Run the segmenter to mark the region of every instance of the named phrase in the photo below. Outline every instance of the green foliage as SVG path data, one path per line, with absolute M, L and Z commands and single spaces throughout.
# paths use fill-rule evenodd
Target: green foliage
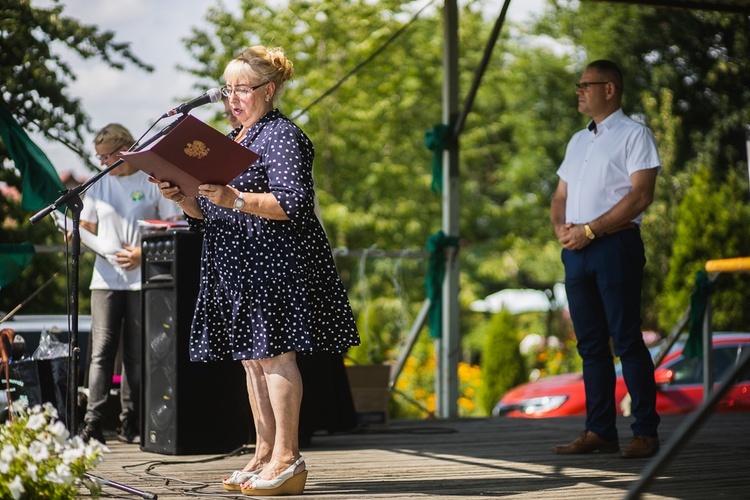
M 390 409 L 392 418 L 396 419 L 403 418 L 423 418 L 434 417 L 436 402 L 434 390 L 435 386 L 435 363 L 434 342 L 426 335 L 419 339 L 406 362 L 400 377 L 396 381 Z
M 663 89 L 658 100 L 653 95 L 645 94 L 643 100 L 647 115 L 651 117 L 651 125 L 659 145 L 660 157 L 662 161 L 662 172 L 657 178 L 654 201 L 643 216 L 642 235 L 646 244 L 647 265 L 644 272 L 644 289 L 643 293 L 644 315 L 644 323 L 651 329 L 665 328 L 671 330 L 672 325 L 660 320 L 662 307 L 660 301 L 664 291 L 664 278 L 669 272 L 669 261 L 675 234 L 679 201 L 683 197 L 690 179 L 689 173 L 677 171 L 676 158 L 682 121 L 680 117 L 674 115 L 673 100 L 673 92 L 668 89 Z
M 67 310 L 68 285 L 65 269 L 65 255 L 61 253 L 48 253 L 36 252 L 31 263 L 21 275 L 0 291 L 0 311 L 9 312 L 34 293 L 57 272 L 62 273 L 44 289 L 18 313 L 22 314 L 45 313 L 65 314 Z M 29 222 L 30 213 L 21 208 L 20 200 L 10 196 L 2 196 L 0 200 L 0 243 L 15 243 L 30 242 L 38 246 L 64 246 L 64 238 L 50 218 L 46 218 L 33 225 Z M 4 183 L 11 189 L 17 189 L 20 193 L 21 179 L 14 170 L 0 168 L 0 183 Z M 93 265 L 93 259 L 89 253 L 81 258 L 80 276 L 81 290 L 89 282 Z M 89 308 L 88 294 L 80 295 L 80 311 L 83 315 Z
M 59 141 L 75 152 L 93 168 L 84 149 L 83 132 L 91 131 L 88 117 L 79 100 L 69 95 L 68 88 L 76 77 L 71 65 L 58 50 L 64 47 L 83 59 L 97 58 L 118 69 L 123 69 L 127 63 L 146 71 L 153 70 L 130 52 L 129 44 L 116 42 L 114 33 L 82 24 L 75 19 L 63 15 L 64 5 L 58 0 L 53 0 L 50 8 L 35 8 L 26 0 L 4 0 L 0 5 L 0 84 L 1 105 L 7 108 L 25 130 L 39 132 L 52 140 Z M 32 225 L 28 220 L 32 214 L 21 209 L 20 200 L 10 195 L 0 197 L 0 243 L 30 242 L 36 245 L 62 245 L 65 241 L 49 218 Z M 0 294 L 0 311 L 9 311 L 29 296 L 58 271 L 65 268 L 65 255 L 61 253 L 37 253 L 31 264 L 20 277 L 4 288 Z M 65 313 L 68 294 L 66 276 L 64 272 L 23 309 L 21 313 Z M 0 140 L 0 183 L 5 183 L 11 191 L 21 189 L 21 179 L 9 160 L 5 146 Z M 93 262 L 91 255 L 83 255 L 80 267 L 80 290 L 89 283 Z M 82 294 L 79 311 L 84 314 L 89 308 L 88 294 Z
M 592 2 L 579 8 L 580 3 L 564 0 L 550 11 L 536 30 L 560 40 L 565 39 L 576 49 L 577 64 L 581 69 L 588 60 L 607 58 L 617 61 L 625 73 L 624 107 L 627 113 L 640 115 L 657 135 L 664 170 L 658 179 L 655 203 L 646 212 L 643 229 L 648 261 L 644 283 L 644 327 L 665 330 L 673 328 L 675 320 L 686 309 L 695 270 L 710 253 L 706 245 L 686 244 L 687 238 L 702 240 L 707 232 L 712 246 L 725 256 L 748 251 L 735 243 L 738 228 L 734 225 L 743 218 L 747 205 L 745 141 L 745 128 L 750 121 L 750 84 L 750 18 L 746 16 L 688 9 L 660 8 Z M 722 189 L 728 183 L 732 193 L 721 210 L 733 213 L 732 217 L 714 216 L 701 204 L 687 210 L 685 199 L 692 176 L 704 167 L 714 172 L 713 189 Z M 743 315 L 735 315 L 738 309 L 730 304 L 740 304 L 747 292 L 740 277 L 723 277 L 719 286 L 728 297 L 716 308 L 719 324 L 743 324 Z M 731 320 L 718 310 L 727 303 Z
M 14 417 L 0 425 L 0 439 L 4 447 L 0 458 L 0 495 L 3 499 L 34 500 L 38 499 L 65 500 L 77 498 L 82 485 L 88 488 L 93 497 L 98 497 L 101 492 L 100 486 L 84 476 L 94 469 L 104 458 L 104 453 L 109 451 L 104 445 L 95 440 L 85 444 L 79 437 L 70 439 L 70 432 L 60 420 L 55 408 L 49 403 L 28 408 L 22 403 L 15 401 L 10 409 Z
M 670 271 L 666 278 L 666 294 L 663 303 L 663 317 L 667 326 L 675 323 L 684 310 L 694 287 L 695 272 L 705 268 L 706 260 L 746 256 L 750 255 L 750 207 L 742 201 L 746 196 L 747 184 L 733 175 L 720 182 L 711 166 L 703 165 L 692 175 L 692 183 L 679 207 L 680 217 L 677 224 L 673 250 L 670 261 Z M 745 275 L 728 274 L 721 277 L 712 299 L 713 311 L 713 328 L 719 330 L 745 330 L 750 319 L 750 313 L 746 306 L 746 298 L 750 292 L 750 282 Z
M 362 344 L 349 350 L 347 356 L 356 364 L 381 363 L 387 361 L 395 361 L 399 354 L 400 345 L 404 342 L 422 305 L 422 301 L 412 302 L 409 293 L 422 288 L 423 273 L 422 269 L 424 265 L 420 260 L 408 258 L 398 258 L 376 257 L 379 253 L 373 250 L 374 254 L 366 253 L 356 261 L 357 267 L 355 274 L 343 273 L 342 278 L 349 292 L 350 300 L 355 313 Z
M 482 383 L 479 393 L 479 407 L 488 414 L 503 394 L 526 379 L 523 359 L 518 349 L 519 339 L 516 320 L 512 314 L 507 311 L 503 311 L 494 315 L 487 326 L 482 354 L 481 366 L 482 370 Z
M 38 131 L 52 140 L 61 142 L 88 162 L 88 156 L 84 150 L 82 133 L 85 129 L 91 132 L 88 116 L 82 108 L 79 99 L 70 96 L 67 91 L 69 86 L 77 78 L 71 66 L 55 49 L 62 45 L 84 59 L 99 58 L 114 68 L 123 69 L 128 62 L 143 70 L 152 71 L 151 67 L 143 63 L 130 51 L 129 43 L 118 43 L 114 41 L 115 33 L 108 31 L 100 32 L 97 27 L 84 25 L 77 20 L 63 15 L 63 6 L 60 0 L 53 0 L 51 8 L 34 8 L 28 0 L 4 0 L 0 6 L 0 91 L 6 106 L 22 127 L 30 131 Z

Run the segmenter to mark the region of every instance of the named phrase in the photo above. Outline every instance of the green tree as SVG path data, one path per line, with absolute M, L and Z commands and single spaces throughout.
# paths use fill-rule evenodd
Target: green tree
M 666 325 L 674 324 L 685 309 L 694 286 L 695 273 L 704 268 L 707 260 L 750 255 L 750 207 L 742 201 L 746 196 L 746 185 L 732 175 L 722 182 L 716 181 L 718 176 L 711 165 L 702 165 L 692 177 L 692 183 L 679 207 L 680 217 L 677 227 L 670 263 L 670 271 L 666 278 L 663 317 Z M 713 327 L 718 330 L 746 330 L 750 315 L 746 306 L 747 298 L 750 293 L 750 282 L 745 275 L 727 274 L 720 277 L 713 298 Z
M 243 14 L 237 19 L 220 5 L 209 11 L 207 30 L 196 30 L 186 44 L 197 65 L 187 69 L 205 83 L 219 81 L 226 62 L 246 46 L 257 43 L 282 45 L 294 63 L 296 75 L 280 104 L 282 111 L 299 123 L 312 140 L 316 150 L 315 169 L 316 187 L 329 239 L 334 247 L 422 250 L 429 234 L 439 228 L 440 212 L 439 198 L 430 190 L 429 152 L 424 146 L 424 132 L 439 120 L 441 101 L 440 73 L 441 55 L 440 19 L 433 13 L 425 13 L 381 52 L 375 55 L 415 15 L 409 6 L 394 0 L 371 3 L 325 0 L 315 2 L 293 0 L 283 7 L 273 2 L 243 1 L 240 10 Z M 423 277 L 415 272 L 406 288 L 413 303 L 419 304 L 424 297 Z M 353 289 L 357 262 L 352 259 L 339 259 L 338 264 L 347 288 Z M 379 283 L 388 284 L 386 279 L 378 279 L 370 285 L 374 296 L 380 295 Z M 357 72 L 350 72 L 369 59 Z
M 487 327 L 481 361 L 483 383 L 480 389 L 479 402 L 480 407 L 486 414 L 490 414 L 494 406 L 506 392 L 526 379 L 523 358 L 519 351 L 519 339 L 515 317 L 509 311 L 503 311 L 493 315 Z
M 692 177 L 703 168 L 711 169 L 714 186 L 732 185 L 731 211 L 742 213 L 747 205 L 745 142 L 745 127 L 750 121 L 750 41 L 746 35 L 750 29 L 750 18 L 741 15 L 671 8 L 660 8 L 589 2 L 582 6 L 575 2 L 557 2 L 537 28 L 539 33 L 548 33 L 558 40 L 566 40 L 578 50 L 579 65 L 597 58 L 608 58 L 619 62 L 625 73 L 625 111 L 640 117 L 657 133 L 664 170 L 658 181 L 656 202 L 647 210 L 643 230 L 648 249 L 648 262 L 644 287 L 644 327 L 665 330 L 673 328 L 677 310 L 685 311 L 696 264 L 707 256 L 695 246 L 686 246 L 684 238 L 702 239 L 706 232 L 715 235 L 714 246 L 739 251 L 733 244 L 730 227 L 704 227 L 703 223 L 728 224 L 736 221 L 721 217 L 709 221 L 704 214 L 690 222 L 683 201 Z M 742 286 L 724 283 L 725 293 L 733 296 L 733 303 L 742 301 L 745 291 Z M 664 276 L 685 273 L 666 287 Z M 679 262 L 694 264 L 674 269 L 674 254 L 679 254 Z M 681 242 L 676 232 L 681 226 L 685 232 Z
M 108 63 L 112 68 L 124 69 L 126 62 L 146 71 L 152 71 L 151 67 L 142 62 L 131 53 L 128 43 L 114 42 L 115 34 L 110 31 L 100 32 L 97 27 L 82 24 L 77 20 L 63 15 L 64 6 L 60 0 L 53 0 L 51 8 L 36 8 L 27 0 L 5 0 L 0 7 L 0 38 L 3 49 L 0 53 L 0 89 L 6 106 L 22 127 L 29 131 L 39 132 L 52 140 L 59 141 L 88 162 L 84 148 L 82 134 L 85 129 L 91 132 L 88 116 L 82 108 L 80 100 L 69 94 L 68 87 L 77 78 L 71 67 L 57 48 L 64 47 L 84 59 L 98 58 Z
M 85 130 L 91 132 L 88 117 L 79 100 L 69 94 L 68 87 L 77 77 L 59 49 L 65 47 L 84 59 L 97 58 L 109 63 L 111 67 L 122 69 L 126 63 L 147 71 L 152 70 L 132 54 L 127 43 L 114 42 L 115 34 L 109 31 L 100 32 L 97 27 L 84 25 L 75 19 L 63 16 L 63 5 L 59 0 L 55 0 L 50 8 L 34 8 L 28 0 L 4 0 L 0 6 L 0 87 L 1 102 L 25 130 L 36 132 L 65 145 L 87 162 L 89 157 L 84 150 L 82 135 Z M 21 209 L 19 200 L 9 196 L 0 198 L 0 243 L 32 242 L 36 245 L 62 244 L 63 238 L 48 218 L 33 225 L 28 221 L 31 214 Z M 0 310 L 9 311 L 36 290 L 48 279 L 65 266 L 65 260 L 56 254 L 38 254 L 22 276 L 4 288 L 0 294 Z M 64 274 L 24 308 L 23 312 L 65 313 L 67 299 L 66 278 Z M 4 144 L 0 143 L 0 180 L 12 190 L 21 188 L 21 180 L 16 170 L 8 167 L 8 155 Z M 90 271 L 91 260 L 87 257 L 81 265 L 81 283 L 85 283 Z M 82 309 L 87 308 L 85 300 L 81 300 Z

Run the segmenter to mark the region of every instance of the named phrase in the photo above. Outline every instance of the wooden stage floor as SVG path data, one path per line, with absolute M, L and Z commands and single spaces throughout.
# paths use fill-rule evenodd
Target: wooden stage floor
M 315 435 L 310 446 L 303 450 L 309 472 L 305 494 L 297 498 L 334 499 L 420 499 L 504 498 L 523 499 L 597 499 L 624 498 L 651 460 L 624 460 L 617 454 L 559 456 L 551 452 L 552 446 L 573 440 L 583 427 L 583 418 L 542 419 L 536 420 L 497 418 L 397 421 L 378 429 L 371 428 L 340 435 Z M 648 484 L 640 499 L 750 499 L 750 414 L 713 414 L 693 435 L 653 481 Z M 157 495 L 159 499 L 210 498 L 251 498 L 241 494 L 229 494 L 223 490 L 219 479 L 246 465 L 249 456 L 241 454 L 230 456 L 202 455 L 171 456 L 144 452 L 136 445 L 121 444 L 112 439 L 107 441 L 111 451 L 92 474 L 118 484 Z M 664 416 L 660 430 L 663 452 L 686 416 Z M 141 498 L 106 484 L 102 490 L 103 498 Z M 629 419 L 619 418 L 620 445 L 625 445 L 630 438 Z M 252 452 L 252 445 L 240 451 Z M 87 490 L 82 490 L 82 497 L 89 497 Z

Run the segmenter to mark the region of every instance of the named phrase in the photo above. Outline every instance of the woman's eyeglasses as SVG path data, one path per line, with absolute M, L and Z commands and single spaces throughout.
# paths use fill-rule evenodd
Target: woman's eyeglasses
M 228 86 L 224 86 L 220 88 L 221 94 L 225 97 L 230 97 L 233 93 L 240 97 L 245 97 L 255 90 L 269 83 L 268 81 L 261 84 L 250 87 L 241 87 L 229 88 Z

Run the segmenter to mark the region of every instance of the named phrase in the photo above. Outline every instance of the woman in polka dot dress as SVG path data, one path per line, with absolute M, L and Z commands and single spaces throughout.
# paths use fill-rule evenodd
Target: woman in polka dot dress
M 227 186 L 201 185 L 198 197 L 185 197 L 177 187 L 165 182 L 158 183 L 164 196 L 181 205 L 191 224 L 204 226 L 200 289 L 191 333 L 190 352 L 191 361 L 241 360 L 247 372 L 248 391 L 257 434 L 255 454 L 244 469 L 223 480 L 225 489 L 256 495 L 302 494 L 307 473 L 299 451 L 298 430 L 302 383 L 296 361 L 296 352 L 342 352 L 360 342 L 347 296 L 337 273 L 325 233 L 315 213 L 312 168 L 314 152 L 312 143 L 299 128 L 274 107 L 287 82 L 293 75 L 293 66 L 281 48 L 251 47 L 229 62 L 225 70 L 222 92 L 229 100 L 230 109 L 242 124 L 228 136 L 261 157 Z

